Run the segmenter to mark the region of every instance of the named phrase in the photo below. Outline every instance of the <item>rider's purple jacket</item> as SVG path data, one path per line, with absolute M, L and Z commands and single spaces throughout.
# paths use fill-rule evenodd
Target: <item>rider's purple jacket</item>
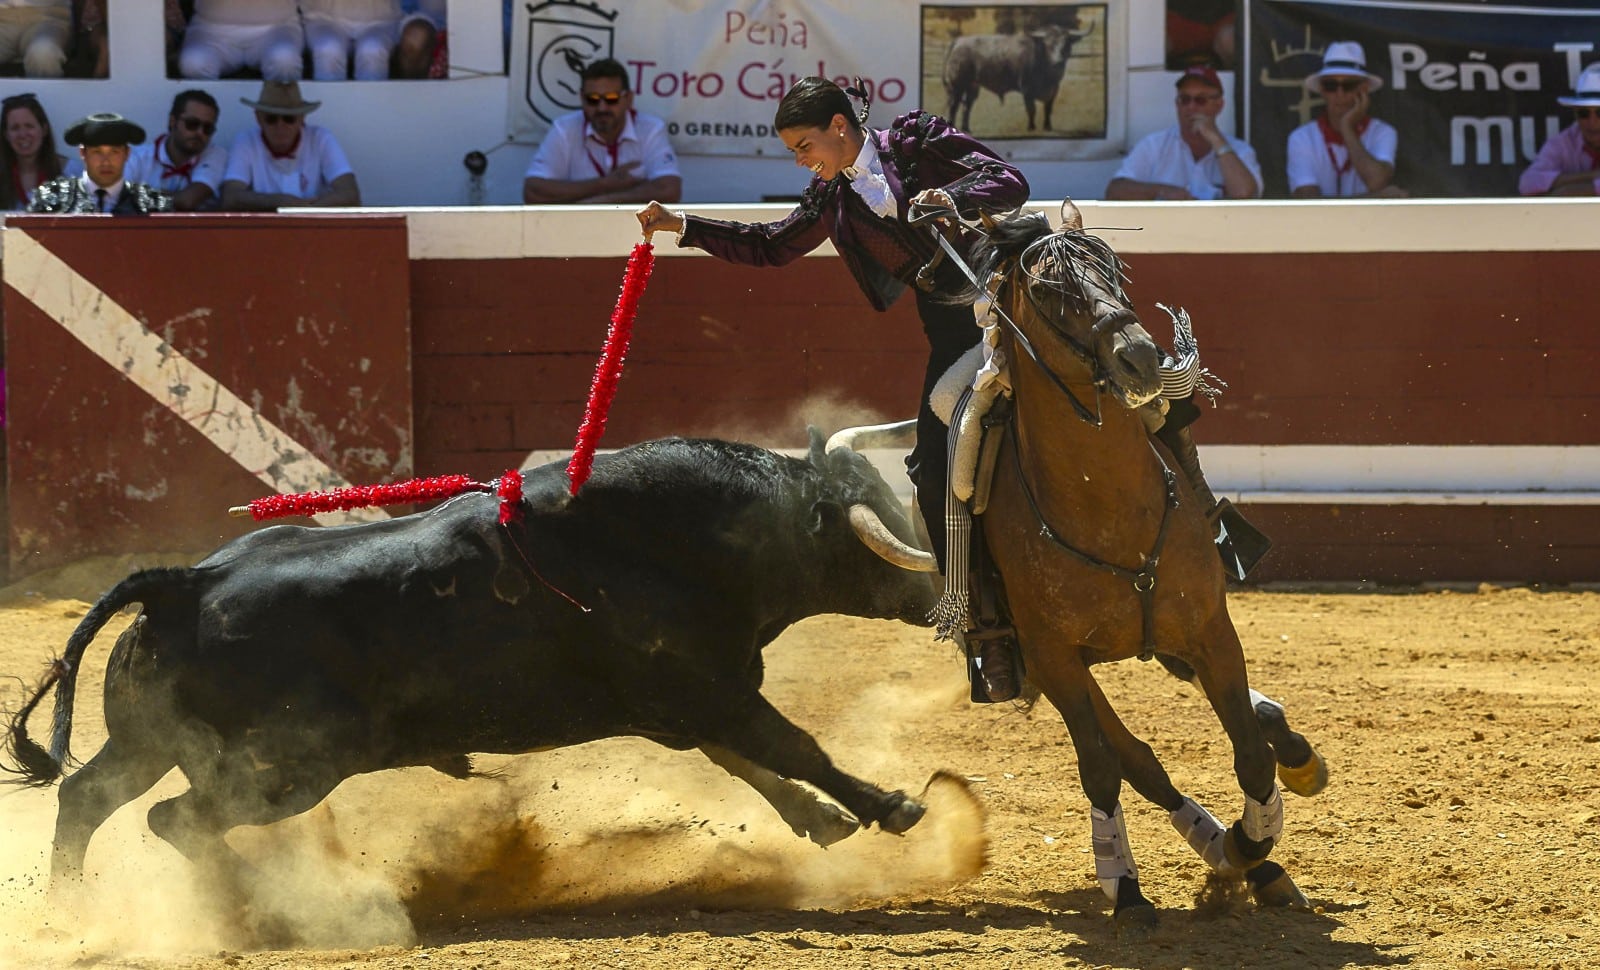
M 886 310 L 939 248 L 926 226 L 912 227 L 906 221 L 910 199 L 925 189 L 941 188 L 949 194 L 963 217 L 1014 209 L 1027 201 L 1029 187 L 1021 172 L 982 144 L 938 116 L 915 110 L 896 119 L 887 129 L 870 131 L 887 183 L 897 202 L 898 216 L 892 220 L 875 215 L 840 176 L 826 181 L 815 175 L 802 195 L 800 205 L 782 221 L 771 223 L 738 223 L 687 216 L 679 246 L 699 248 L 725 261 L 754 266 L 776 266 L 792 262 L 830 239 L 875 310 Z M 966 281 L 946 263 L 935 280 L 956 287 Z M 956 242 L 961 252 L 970 247 L 974 237 L 963 232 Z

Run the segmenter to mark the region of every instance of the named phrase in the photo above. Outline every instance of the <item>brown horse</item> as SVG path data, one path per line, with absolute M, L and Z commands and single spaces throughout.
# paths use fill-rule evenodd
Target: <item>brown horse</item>
M 1307 902 L 1282 867 L 1266 858 L 1282 830 L 1282 801 L 1274 776 L 1276 756 L 1249 688 L 1241 644 L 1227 611 L 1223 570 L 1206 516 L 1169 457 L 1157 450 L 1135 410 L 1158 395 L 1160 353 L 1126 299 L 1121 261 L 1105 242 L 1082 231 L 1076 209 L 1066 205 L 1064 229 L 1053 232 L 1043 215 L 1018 215 L 997 224 L 973 255 L 976 279 L 1004 278 L 994 302 L 1003 315 L 1001 346 L 1009 363 L 1014 400 L 982 530 L 1006 591 L 1028 678 L 1062 714 L 1076 749 L 1082 786 L 1092 805 L 1092 837 L 1099 883 L 1113 904 L 1118 930 L 1142 931 L 1155 924 L 1155 908 L 1142 894 L 1118 798 L 1122 782 L 1169 812 L 1174 826 L 1216 872 L 1247 879 L 1259 904 L 1281 906 Z M 1158 654 L 1177 672 L 1192 671 L 1231 740 L 1238 783 L 1245 797 L 1241 817 L 1228 829 L 1176 788 L 1149 746 L 1125 728 L 1091 673 L 1094 664 Z

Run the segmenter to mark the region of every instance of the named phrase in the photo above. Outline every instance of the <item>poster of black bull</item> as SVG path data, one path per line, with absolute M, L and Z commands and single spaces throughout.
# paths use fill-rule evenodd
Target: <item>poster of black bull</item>
M 1034 138 L 1106 139 L 1108 122 L 1107 6 L 1103 4 L 1050 4 L 1030 7 L 927 5 L 921 6 L 921 55 L 922 107 L 944 116 L 978 138 Z
M 1555 99 L 1570 92 L 1583 65 L 1600 58 L 1600 5 L 1591 0 L 1539 0 L 1535 3 L 1504 2 L 1476 7 L 1438 0 L 1361 0 L 1351 3 L 1244 0 L 1247 38 L 1240 77 L 1242 130 L 1261 161 L 1268 197 L 1286 197 L 1285 156 L 1289 132 L 1320 114 L 1323 99 L 1303 86 L 1303 79 L 1319 69 L 1328 42 L 1354 40 L 1364 46 L 1368 70 L 1384 79 L 1382 88 L 1372 96 L 1372 113 L 1398 129 L 1395 183 L 1415 197 L 1495 197 L 1516 195 L 1517 178 L 1546 140 L 1573 120 Z

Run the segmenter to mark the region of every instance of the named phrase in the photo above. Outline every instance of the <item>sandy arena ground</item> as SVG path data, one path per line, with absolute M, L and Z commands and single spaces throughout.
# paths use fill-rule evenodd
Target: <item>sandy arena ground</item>
M 1231 893 L 1209 890 L 1203 869 L 1159 811 L 1125 790 L 1124 806 L 1146 893 L 1159 905 L 1162 927 L 1148 942 L 1119 943 L 1093 876 L 1088 817 L 1070 744 L 1054 710 L 969 705 L 960 664 L 922 629 L 826 616 L 798 625 L 767 651 L 770 697 L 850 770 L 888 786 L 919 790 L 940 770 L 964 779 L 933 784 L 928 817 L 905 838 L 863 832 L 825 851 L 795 838 L 759 798 L 699 757 L 627 739 L 517 758 L 481 759 L 499 777 L 463 782 L 418 769 L 350 780 L 315 812 L 268 829 L 237 829 L 231 842 L 273 875 L 276 906 L 308 944 L 299 950 L 254 950 L 189 882 L 187 863 L 145 830 L 144 810 L 183 785 L 176 774 L 103 827 L 90 849 L 91 897 L 81 915 L 49 910 L 43 895 L 55 791 L 0 793 L 0 968 L 361 968 L 451 970 L 548 965 L 686 970 L 921 967 L 1314 968 L 1355 967 L 1590 967 L 1600 964 L 1600 723 L 1592 690 L 1600 681 L 1600 593 L 1489 589 L 1398 594 L 1244 592 L 1231 601 L 1252 662 L 1252 683 L 1287 703 L 1292 720 L 1330 759 L 1333 783 L 1318 799 L 1287 798 L 1287 836 L 1276 854 L 1314 903 L 1314 912 L 1260 911 Z M 1228 821 L 1239 811 L 1227 741 L 1198 694 L 1151 666 L 1132 661 L 1102 670 L 1101 681 L 1131 727 L 1154 745 L 1178 785 Z M 0 703 L 12 707 L 86 609 L 70 585 L 8 591 L 0 611 Z M 119 619 L 99 639 L 80 695 L 74 751 L 87 758 L 104 738 L 97 689 Z

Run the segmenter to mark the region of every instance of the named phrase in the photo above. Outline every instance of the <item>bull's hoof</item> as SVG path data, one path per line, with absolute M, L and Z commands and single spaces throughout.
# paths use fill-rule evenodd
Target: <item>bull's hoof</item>
M 1149 901 L 1125 907 L 1116 911 L 1113 917 L 1115 929 L 1118 939 L 1123 942 L 1134 943 L 1148 940 L 1158 928 L 1158 919 L 1156 907 Z
M 907 796 L 902 792 L 897 792 L 893 794 L 898 800 L 898 804 L 878 822 L 881 829 L 892 834 L 903 834 L 917 824 L 926 813 L 926 807 L 921 803 Z
M 1326 788 L 1329 778 L 1327 763 L 1321 754 L 1313 749 L 1311 756 L 1304 764 L 1294 768 L 1279 763 L 1277 771 L 1279 779 L 1287 790 L 1303 797 L 1310 797 L 1318 794 Z
M 1285 908 L 1308 910 L 1312 908 L 1310 903 L 1281 866 L 1273 862 L 1265 862 L 1249 872 L 1248 879 L 1257 905 L 1266 908 Z
M 851 816 L 835 806 L 822 803 L 818 803 L 812 818 L 808 821 L 805 832 L 796 834 L 803 834 L 820 847 L 826 848 L 854 834 L 860 829 L 860 823 Z

